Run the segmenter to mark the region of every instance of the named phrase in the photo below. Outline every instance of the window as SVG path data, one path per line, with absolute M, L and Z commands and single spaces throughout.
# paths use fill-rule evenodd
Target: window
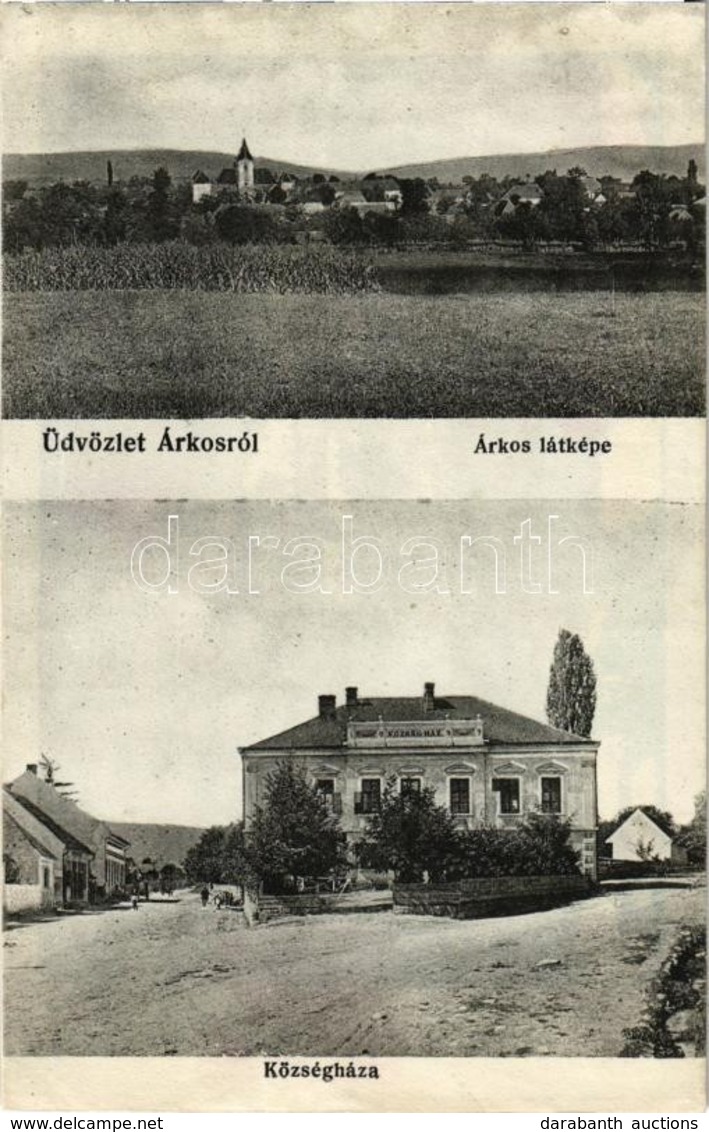
M 470 780 L 467 778 L 450 778 L 449 783 L 450 805 L 450 811 L 452 815 L 468 815 L 470 812 Z
M 543 813 L 554 814 L 559 814 L 562 812 L 561 789 L 561 777 L 542 777 L 541 782 L 541 808 Z
M 421 792 L 422 781 L 420 777 L 413 777 L 405 776 L 400 778 L 400 791 L 402 795 L 407 795 Z
M 335 792 L 335 780 L 331 778 L 316 779 L 316 790 L 329 809 L 336 813 L 341 813 L 342 809 L 341 804 L 341 795 Z
M 520 812 L 520 796 L 519 779 L 515 778 L 501 778 L 497 779 L 493 778 L 492 783 L 492 790 L 498 793 L 499 797 L 499 812 L 502 814 L 516 814 Z
M 43 866 L 43 889 L 50 889 L 50 870 L 48 866 Z
M 361 792 L 355 795 L 355 813 L 360 814 L 370 814 L 375 812 L 380 808 L 381 788 L 381 782 L 379 778 L 363 778 L 361 781 Z

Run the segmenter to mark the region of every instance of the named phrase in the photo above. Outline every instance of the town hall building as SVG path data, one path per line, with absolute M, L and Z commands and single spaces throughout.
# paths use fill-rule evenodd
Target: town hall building
M 437 804 L 446 807 L 460 827 L 514 828 L 529 813 L 540 812 L 571 819 L 571 842 L 580 855 L 583 872 L 596 878 L 597 781 L 596 768 L 599 743 L 555 728 L 472 696 L 436 695 L 434 683 L 426 683 L 421 697 L 363 697 L 355 686 L 346 689 L 344 702 L 338 705 L 335 694 L 319 695 L 317 716 L 242 749 L 244 822 L 247 828 L 257 806 L 264 803 L 266 776 L 284 759 L 296 761 L 337 814 L 350 843 L 361 839 L 369 816 L 378 806 L 385 783 L 393 777 L 401 791 L 433 787 Z

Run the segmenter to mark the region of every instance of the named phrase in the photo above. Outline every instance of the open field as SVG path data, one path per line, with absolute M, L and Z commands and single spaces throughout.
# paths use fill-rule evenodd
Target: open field
M 689 416 L 702 414 L 704 399 L 703 295 L 674 292 L 635 294 L 609 292 L 416 295 L 382 293 L 357 295 L 243 294 L 173 291 L 6 293 L 4 319 L 4 412 L 7 417 L 272 417 Z
M 248 929 L 237 912 L 201 907 L 198 896 L 186 893 L 178 903 L 151 902 L 135 911 L 118 909 L 27 924 L 5 932 L 5 1053 L 11 1056 L 256 1056 L 266 1054 L 476 1057 L 535 1056 L 617 1056 L 623 1047 L 622 1029 L 637 1025 L 645 1005 L 644 992 L 671 946 L 680 924 L 703 922 L 705 889 L 664 887 L 613 892 L 551 911 L 497 919 L 464 921 L 364 912 L 287 920 Z

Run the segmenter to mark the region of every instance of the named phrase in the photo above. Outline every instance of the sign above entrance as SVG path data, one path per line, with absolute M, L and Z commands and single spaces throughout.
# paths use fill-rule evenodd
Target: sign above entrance
M 484 743 L 482 718 L 478 717 L 468 720 L 439 719 L 428 721 L 381 721 L 366 723 L 350 722 L 347 726 L 347 746 L 357 748 L 461 747 L 480 746 Z

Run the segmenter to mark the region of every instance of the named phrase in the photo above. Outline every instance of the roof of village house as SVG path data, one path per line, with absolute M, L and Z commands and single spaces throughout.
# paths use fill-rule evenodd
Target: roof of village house
M 318 716 L 269 738 L 257 742 L 245 748 L 246 751 L 345 747 L 348 722 L 376 722 L 380 720 L 396 722 L 443 720 L 448 719 L 473 719 L 480 715 L 483 721 L 484 737 L 488 747 L 496 746 L 549 744 L 562 745 L 595 744 L 594 740 L 580 737 L 534 720 L 473 696 L 434 696 L 433 709 L 424 711 L 422 697 L 410 697 L 360 698 L 355 705 L 341 704 L 329 718 Z
M 57 838 L 62 841 L 67 849 L 78 851 L 94 856 L 94 851 L 67 829 L 52 818 L 39 807 L 24 797 L 17 797 L 16 801 L 33 817 L 44 826 Z
M 3 824 L 6 829 L 8 823 L 14 823 L 34 849 L 43 855 L 58 860 L 62 850 L 57 844 L 57 840 L 65 844 L 47 825 L 32 814 L 8 790 L 3 788 Z
M 514 185 L 506 192 L 502 198 L 504 200 L 511 200 L 517 197 L 520 201 L 531 200 L 541 200 L 543 196 L 542 190 L 537 183 L 519 183 Z
M 210 183 L 210 177 L 202 170 L 197 170 L 192 177 L 192 182 L 196 184 L 206 184 Z
M 245 138 L 242 139 L 241 147 L 237 156 L 237 161 L 244 160 L 253 160 L 252 156 L 250 152 Z
M 237 170 L 232 167 L 225 167 L 220 173 L 217 178 L 217 183 L 222 184 L 238 184 L 238 177 Z
M 630 813 L 625 816 L 622 821 L 618 822 L 613 830 L 604 840 L 609 843 L 623 827 L 636 816 L 636 814 L 640 813 L 664 834 L 672 840 L 676 838 L 677 832 L 670 827 L 667 823 L 653 814 L 647 812 L 647 808 L 643 806 L 638 806 Z
M 52 830 L 52 822 L 61 830 L 69 834 L 77 842 L 79 848 L 86 848 L 96 836 L 100 827 L 104 837 L 128 845 L 129 843 L 111 830 L 108 823 L 87 813 L 70 799 L 61 795 L 52 784 L 47 782 L 28 769 L 8 785 L 7 789 L 30 811 Z M 55 834 L 63 839 L 62 832 Z

